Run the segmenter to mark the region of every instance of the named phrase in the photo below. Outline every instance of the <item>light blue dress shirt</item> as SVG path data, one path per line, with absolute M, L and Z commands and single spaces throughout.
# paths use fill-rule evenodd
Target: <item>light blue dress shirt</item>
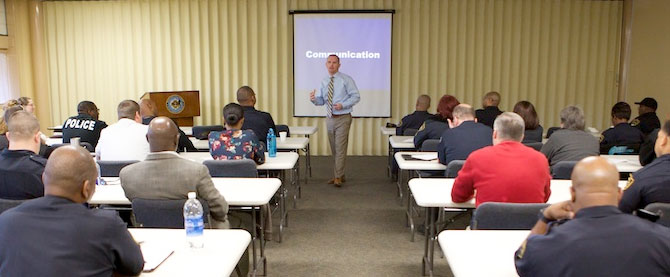
M 338 72 L 333 75 L 333 97 L 332 101 L 333 105 L 339 103 L 343 106 L 341 110 L 337 110 L 333 107 L 333 114 L 338 115 L 351 113 L 353 106 L 360 101 L 360 95 L 357 87 L 353 79 L 349 76 L 340 72 Z M 328 87 L 330 80 L 330 76 L 322 78 L 320 90 L 315 93 L 315 101 L 311 101 L 315 104 L 319 106 L 327 103 L 328 95 Z

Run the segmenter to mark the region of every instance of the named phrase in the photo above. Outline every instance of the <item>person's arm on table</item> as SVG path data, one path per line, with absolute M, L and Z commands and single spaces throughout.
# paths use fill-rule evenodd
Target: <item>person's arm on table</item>
M 113 224 L 107 227 L 108 233 L 109 243 L 111 247 L 113 262 L 115 267 L 114 272 L 124 276 L 137 276 L 142 272 L 144 265 L 144 259 L 140 248 L 127 229 L 126 224 L 119 218 L 115 216 Z

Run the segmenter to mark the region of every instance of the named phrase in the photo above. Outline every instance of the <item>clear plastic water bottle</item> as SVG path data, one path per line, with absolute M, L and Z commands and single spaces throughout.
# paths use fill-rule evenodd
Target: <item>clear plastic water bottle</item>
M 97 171 L 96 185 L 105 185 L 107 184 L 105 180 L 102 178 L 101 173 L 101 169 L 98 163 L 97 162 L 95 163 Z
M 184 221 L 184 225 L 187 239 L 188 243 L 191 248 L 202 248 L 204 245 L 203 231 L 204 227 L 203 216 L 203 208 L 200 202 L 196 198 L 196 192 L 188 192 L 188 199 L 185 204 L 183 209 Z
M 277 151 L 276 140 L 276 136 L 272 128 L 270 128 L 267 135 L 267 145 L 269 156 L 270 157 L 276 157 Z

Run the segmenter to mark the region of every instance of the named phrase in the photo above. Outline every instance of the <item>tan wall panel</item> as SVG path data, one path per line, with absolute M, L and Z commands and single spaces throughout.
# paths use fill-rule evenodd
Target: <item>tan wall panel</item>
M 670 119 L 670 77 L 670 52 L 667 51 L 670 44 L 670 20 L 667 16 L 670 12 L 670 1 L 660 0 L 634 0 L 633 6 L 632 43 L 629 76 L 626 100 L 631 104 L 646 97 L 654 97 L 659 103 L 658 115 L 662 121 Z
M 480 106 L 481 96 L 489 90 L 497 90 L 503 94 L 502 109 L 510 110 L 516 101 L 526 99 L 536 104 L 544 128 L 558 125 L 558 111 L 567 104 L 577 104 L 587 109 L 587 124 L 602 129 L 608 125 L 608 110 L 615 101 L 622 3 L 617 1 L 487 0 L 457 1 L 426 0 L 422 1 L 401 0 L 339 1 L 315 0 L 233 0 L 171 1 L 145 0 L 139 1 L 44 2 L 50 92 L 53 100 L 53 124 L 58 124 L 73 113 L 78 100 L 89 99 L 99 104 L 103 119 L 115 123 L 115 106 L 121 99 L 137 99 L 144 91 L 185 90 L 201 90 L 201 114 L 195 124 L 221 124 L 220 111 L 224 105 L 235 100 L 235 90 L 242 85 L 250 85 L 258 94 L 258 108 L 272 113 L 276 122 L 291 125 L 318 125 L 319 133 L 313 137 L 312 148 L 316 154 L 329 154 L 324 118 L 293 118 L 292 71 L 292 22 L 287 10 L 302 9 L 395 9 L 393 28 L 392 118 L 355 119 L 352 126 L 349 153 L 359 155 L 380 155 L 386 153 L 386 139 L 378 130 L 387 121 L 396 122 L 413 110 L 416 97 L 424 92 L 433 98 L 432 112 L 440 96 L 446 93 L 454 95 L 463 102 Z

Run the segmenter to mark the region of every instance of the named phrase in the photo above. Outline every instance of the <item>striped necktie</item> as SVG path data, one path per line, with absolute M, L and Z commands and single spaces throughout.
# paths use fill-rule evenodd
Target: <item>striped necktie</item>
M 330 81 L 328 85 L 328 91 L 327 110 L 327 117 L 330 118 L 332 117 L 333 113 L 332 114 L 333 105 L 332 101 L 333 97 L 334 85 L 334 78 L 332 75 L 330 78 Z

